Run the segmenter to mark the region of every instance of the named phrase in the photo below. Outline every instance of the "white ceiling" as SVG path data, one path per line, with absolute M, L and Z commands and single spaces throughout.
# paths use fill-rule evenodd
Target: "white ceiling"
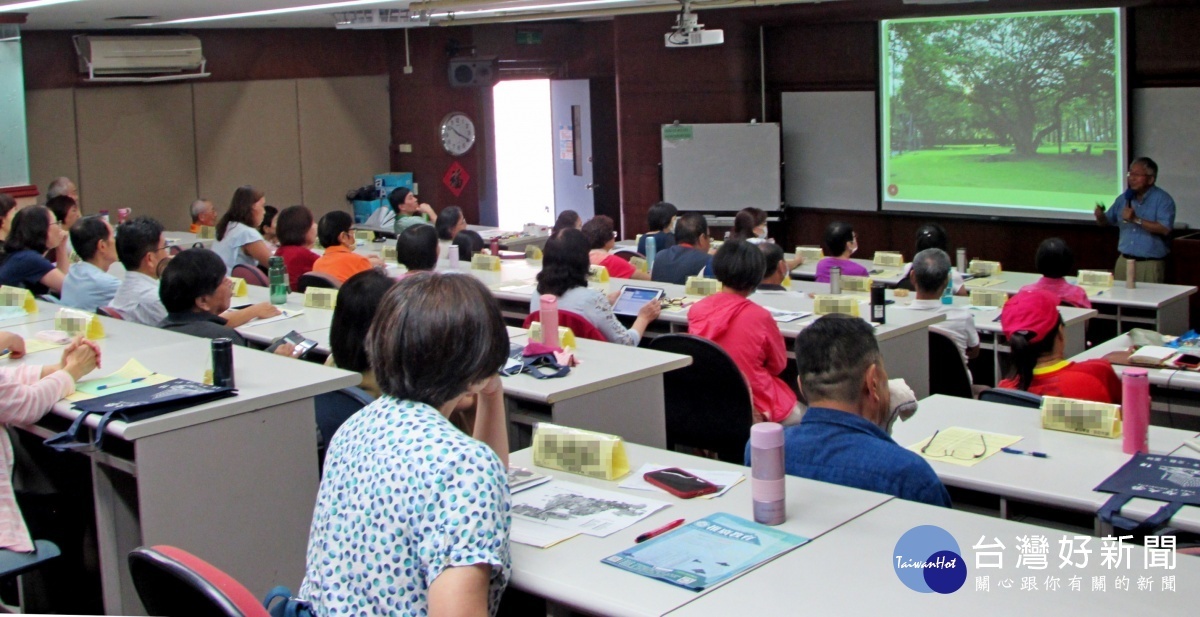
M 129 28 L 134 24 L 301 6 L 332 3 L 337 0 L 82 0 L 24 10 L 29 16 L 21 29 L 34 30 L 69 30 Z M 265 16 L 181 24 L 178 28 L 270 28 L 289 27 L 332 28 L 334 24 L 332 13 L 343 9 L 326 9 Z M 388 8 L 406 8 L 410 2 L 406 0 L 367 4 L 350 8 L 361 9 Z M 148 16 L 152 18 L 133 21 L 110 21 L 110 18 L 122 16 Z M 0 13 L 7 4 L 15 4 L 17 0 L 0 0 Z M 157 28 L 144 28 L 149 33 Z

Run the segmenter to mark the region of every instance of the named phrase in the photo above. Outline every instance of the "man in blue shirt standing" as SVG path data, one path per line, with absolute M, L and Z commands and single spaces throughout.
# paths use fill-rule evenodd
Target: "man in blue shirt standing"
M 1124 277 L 1129 259 L 1136 259 L 1136 281 L 1159 283 L 1165 282 L 1165 259 L 1169 252 L 1168 238 L 1174 225 L 1176 206 L 1170 195 L 1155 185 L 1158 167 L 1154 161 L 1146 157 L 1140 157 L 1131 162 L 1128 173 L 1128 190 L 1116 198 L 1107 211 L 1098 202 L 1094 213 L 1097 223 L 1104 227 L 1115 225 L 1119 228 L 1119 257 L 1116 263 L 1114 274 L 1118 279 Z
M 898 445 L 889 435 L 890 428 L 900 410 L 892 408 L 888 379 L 872 327 L 864 320 L 844 315 L 833 314 L 822 317 L 800 333 L 795 343 L 800 388 L 810 404 L 799 424 L 785 428 L 785 470 L 791 475 L 892 495 L 899 498 L 950 508 L 950 497 L 932 468 L 921 456 Z M 748 447 L 745 461 L 749 464 Z

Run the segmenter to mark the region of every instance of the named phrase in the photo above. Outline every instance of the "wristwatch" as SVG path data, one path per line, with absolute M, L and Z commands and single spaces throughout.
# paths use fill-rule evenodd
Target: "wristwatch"
M 1133 221 L 1133 223 L 1139 226 L 1143 226 L 1143 219 L 1136 217 L 1135 217 Z

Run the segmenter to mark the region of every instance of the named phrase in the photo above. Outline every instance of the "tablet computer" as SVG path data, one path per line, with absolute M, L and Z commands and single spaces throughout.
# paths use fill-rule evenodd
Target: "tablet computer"
M 637 287 L 625 285 L 621 288 L 619 296 L 613 307 L 614 314 L 635 317 L 642 306 L 651 301 L 659 301 L 665 293 L 664 289 Z

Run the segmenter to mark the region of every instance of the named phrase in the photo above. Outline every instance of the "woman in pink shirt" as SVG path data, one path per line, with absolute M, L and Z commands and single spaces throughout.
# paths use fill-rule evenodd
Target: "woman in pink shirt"
M 1090 301 L 1082 288 L 1066 281 L 1064 277 L 1075 270 L 1073 254 L 1065 242 L 1061 238 L 1054 237 L 1044 240 L 1040 245 L 1035 258 L 1037 271 L 1044 276 L 1034 283 L 1023 287 L 1021 291 L 1037 289 L 1051 293 L 1058 298 L 1060 303 L 1081 308 L 1091 308 Z
M 93 342 L 76 338 L 64 350 L 60 363 L 48 366 L 24 365 L 0 368 L 0 422 L 6 425 L 27 425 L 36 422 L 50 410 L 54 403 L 75 391 L 75 382 L 99 366 L 99 350 Z M 21 552 L 33 551 L 33 543 L 16 502 L 11 479 L 14 460 L 13 450 L 7 431 L 0 430 L 0 548 Z M 14 334 L 0 331 L 0 350 L 6 349 L 12 358 L 21 358 L 25 352 L 24 339 Z

